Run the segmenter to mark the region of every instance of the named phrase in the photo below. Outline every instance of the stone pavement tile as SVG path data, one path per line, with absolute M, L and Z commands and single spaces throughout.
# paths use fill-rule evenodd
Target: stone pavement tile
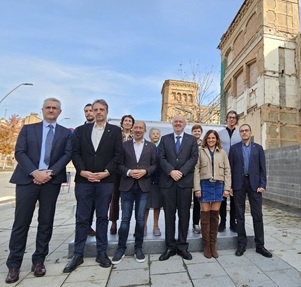
M 275 271 L 279 270 L 290 269 L 291 267 L 290 265 L 281 259 L 277 256 L 273 255 L 273 257 L 271 258 L 266 258 L 257 253 L 249 253 L 245 255 L 247 256 L 246 257 L 264 272 L 271 271 Z
M 291 261 L 290 264 L 292 266 L 297 270 L 300 272 L 301 272 L 301 261 L 299 260 L 297 261 Z
M 238 286 L 259 287 L 259 286 L 268 287 L 278 287 L 278 285 L 273 282 L 268 276 L 257 267 L 253 265 L 249 265 L 251 266 L 238 266 L 228 267 L 224 266 L 224 268 L 227 273 L 232 281 Z M 288 284 L 287 287 L 289 286 Z
M 155 274 L 165 274 L 172 273 L 185 272 L 186 270 L 182 257 L 181 257 L 177 255 L 170 257 L 168 260 L 164 261 L 158 261 L 159 254 L 155 254 L 157 255 L 151 255 L 151 258 L 150 273 L 152 277 Z M 157 260 L 152 260 L 152 257 L 155 257 Z
M 84 283 L 82 282 L 66 282 L 61 286 L 64 287 L 97 287 L 106 287 L 107 285 L 107 281 L 105 280 L 106 281 L 99 280 L 101 281 L 88 281 Z M 54 287 L 53 285 L 52 287 Z
M 191 253 L 192 255 L 192 260 L 185 260 L 186 265 L 194 264 L 199 263 L 213 262 L 216 260 L 213 258 L 209 259 L 204 256 L 203 252 L 193 252 Z
M 140 269 L 125 270 L 121 270 L 113 269 L 111 273 L 107 287 L 111 287 L 134 286 L 149 286 L 150 282 L 149 268 L 144 268 L 142 269 L 138 268 Z
M 152 275 L 151 278 L 151 286 L 154 287 L 161 287 L 165 286 L 172 287 L 190 287 L 194 286 L 191 281 L 186 272 L 177 272 L 179 273 L 166 274 L 162 274 Z
M 225 276 L 227 275 L 222 266 L 216 261 L 215 262 L 205 263 L 187 265 L 187 268 L 191 278 L 194 279 L 214 278 L 216 277 Z
M 281 258 L 283 260 L 287 262 L 296 261 L 300 261 L 301 259 L 301 254 L 299 250 L 293 249 L 285 249 L 287 250 L 283 250 L 275 251 L 274 254 L 275 254 Z
M 220 252 L 218 257 L 217 260 L 222 266 L 232 267 L 239 266 L 248 266 L 252 265 L 252 262 L 245 255 L 254 251 L 246 250 L 246 251 L 243 256 L 237 257 L 239 256 L 235 256 L 235 250 L 232 250 L 231 254 L 224 254 L 224 252 Z
M 224 276 L 220 277 L 207 278 L 199 279 L 192 279 L 194 286 L 198 286 L 213 287 L 217 287 L 221 286 L 226 287 L 234 287 L 236 286 L 231 279 L 227 276 Z
M 33 277 L 27 277 L 23 280 L 17 281 L 21 283 L 17 284 L 18 287 L 34 287 L 49 286 L 58 287 L 62 285 L 66 277 L 67 276 L 49 276 L 37 277 L 31 276 Z M 8 285 L 6 286 L 10 286 L 12 285 Z
M 288 270 L 274 271 L 266 272 L 266 275 L 270 277 L 279 287 L 300 287 L 301 285 L 301 273 L 295 269 L 293 268 L 292 268 Z
M 141 263 L 139 263 L 135 260 L 134 256 L 125 256 L 119 264 L 113 265 L 113 271 L 117 270 L 118 271 L 128 270 L 139 269 L 143 269 L 148 268 L 148 263 L 149 265 L 148 259 L 149 261 L 149 255 L 147 254 L 145 254 L 146 259 L 145 262 Z M 111 258 L 112 260 L 112 257 Z
M 103 268 L 98 265 L 92 266 L 86 266 L 82 264 L 74 271 L 70 273 L 65 282 L 68 283 L 75 282 L 82 282 L 83 286 L 85 286 L 85 282 L 94 281 L 107 281 L 111 271 L 111 268 Z M 61 271 L 62 272 L 63 268 Z

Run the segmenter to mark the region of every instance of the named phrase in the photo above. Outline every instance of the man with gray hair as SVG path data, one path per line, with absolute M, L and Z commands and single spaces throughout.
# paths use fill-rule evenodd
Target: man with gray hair
M 67 181 L 66 174 L 66 166 L 71 158 L 72 147 L 71 140 L 71 132 L 66 128 L 56 123 L 57 119 L 61 112 L 61 102 L 55 98 L 48 98 L 44 100 L 42 109 L 43 117 L 43 121 L 38 123 L 23 126 L 18 137 L 15 149 L 15 158 L 18 164 L 9 182 L 16 184 L 16 200 L 15 219 L 13 224 L 9 246 L 10 252 L 6 263 L 9 270 L 5 283 L 13 283 L 18 281 L 21 266 L 26 246 L 27 236 L 37 201 L 39 202 L 39 208 L 38 223 L 36 241 L 36 249 L 32 256 L 32 266 L 31 270 L 36 277 L 43 277 L 46 273 L 44 262 L 49 250 L 49 244 L 52 234 L 56 203 L 60 190 L 61 184 Z
M 166 250 L 159 258 L 160 261 L 168 260 L 172 256 L 177 254 L 187 260 L 191 260 L 192 256 L 188 251 L 187 235 L 189 226 L 190 212 L 193 183 L 194 170 L 198 157 L 198 145 L 195 137 L 184 132 L 185 127 L 187 123 L 183 116 L 177 115 L 172 119 L 173 133 L 162 136 L 159 146 L 159 150 L 158 154 L 159 162 L 161 168 L 160 185 L 162 195 L 165 218 L 165 238 Z M 178 212 L 178 240 L 175 239 L 175 230 L 176 212 Z

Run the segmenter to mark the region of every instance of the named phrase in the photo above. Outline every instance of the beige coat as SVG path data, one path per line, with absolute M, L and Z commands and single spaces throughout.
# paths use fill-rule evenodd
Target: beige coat
M 201 190 L 200 184 L 200 180 L 205 179 L 211 179 L 213 174 L 214 179 L 219 181 L 223 181 L 225 185 L 223 190 L 230 190 L 231 186 L 231 173 L 229 161 L 226 152 L 222 149 L 216 148 L 214 155 L 214 174 L 212 171 L 212 162 L 210 153 L 207 147 L 199 147 L 199 155 L 197 163 L 195 167 L 194 178 L 194 191 Z

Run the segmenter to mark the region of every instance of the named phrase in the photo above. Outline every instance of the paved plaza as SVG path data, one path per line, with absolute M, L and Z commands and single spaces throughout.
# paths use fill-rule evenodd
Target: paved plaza
M 193 260 L 189 261 L 184 260 L 179 256 L 175 256 L 164 262 L 158 262 L 159 254 L 152 253 L 147 255 L 147 260 L 143 263 L 137 263 L 133 256 L 126 256 L 120 264 L 106 269 L 100 267 L 95 261 L 95 257 L 85 258 L 83 264 L 70 274 L 64 274 L 62 270 L 68 261 L 68 245 L 74 238 L 74 224 L 75 200 L 73 191 L 74 187 L 73 182 L 68 193 L 68 187 L 63 187 L 58 201 L 53 235 L 50 246 L 50 253 L 45 262 L 47 272 L 45 276 L 40 278 L 34 277 L 31 271 L 31 255 L 33 251 L 36 233 L 37 220 L 35 215 L 29 233 L 26 252 L 21 269 L 20 279 L 17 283 L 8 285 L 4 281 L 7 274 L 7 268 L 5 262 L 8 255 L 8 243 L 14 215 L 14 206 L 11 196 L 0 197 L 0 286 L 36 287 L 34 286 L 52 287 L 101 286 L 106 287 L 137 286 L 182 286 L 211 286 L 268 287 L 277 286 L 294 287 L 301 286 L 301 209 L 296 209 L 265 201 L 264 206 L 264 215 L 266 248 L 274 254 L 272 259 L 265 258 L 255 252 L 254 248 L 248 248 L 242 257 L 235 257 L 235 249 L 219 250 L 219 259 L 206 259 L 201 252 L 192 252 Z M 248 212 L 246 218 L 248 227 L 252 230 L 252 221 Z M 144 240 L 147 240 L 152 237 L 152 226 L 149 222 L 149 233 Z M 160 223 L 163 224 L 163 213 L 162 211 Z M 5 187 L 12 189 L 13 185 Z M 164 240 L 163 234 L 159 239 Z M 149 218 L 151 221 L 152 213 Z

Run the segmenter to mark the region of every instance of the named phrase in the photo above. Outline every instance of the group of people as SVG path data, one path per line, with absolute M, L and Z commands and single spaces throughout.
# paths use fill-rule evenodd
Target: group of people
M 61 112 L 61 102 L 55 98 L 46 98 L 42 106 L 43 122 L 23 126 L 16 143 L 15 156 L 18 164 L 9 182 L 16 183 L 16 202 L 15 217 L 9 243 L 10 252 L 6 263 L 9 270 L 5 283 L 13 283 L 19 280 L 20 269 L 25 251 L 28 232 L 37 201 L 39 201 L 39 211 L 36 244 L 36 249 L 32 256 L 32 271 L 35 277 L 45 276 L 46 272 L 44 262 L 49 250 L 49 244 L 52 234 L 56 203 L 62 183 L 66 182 L 66 166 L 71 159 L 75 168 L 76 225 L 74 247 L 74 255 L 62 272 L 67 273 L 71 272 L 84 262 L 83 256 L 87 235 L 96 235 L 97 261 L 101 267 L 106 268 L 121 261 L 125 254 L 133 208 L 135 208 L 135 249 L 134 256 L 137 262 L 144 262 L 143 239 L 147 231 L 147 220 L 150 208 L 154 208 L 154 223 L 153 234 L 157 236 L 161 234 L 158 221 L 161 206 L 163 206 L 165 222 L 165 250 L 158 259 L 164 261 L 177 254 L 190 261 L 193 257 L 188 250 L 187 237 L 189 226 L 192 191 L 194 195 L 193 231 L 202 233 L 204 256 L 218 258 L 216 246 L 218 228 L 225 226 L 226 219 L 222 217 L 219 225 L 219 213 L 223 202 L 228 198 L 233 198 L 236 214 L 230 213 L 230 227 L 238 233 L 238 247 L 235 254 L 240 257 L 245 251 L 247 240 L 245 229 L 245 201 L 248 194 L 254 226 L 256 251 L 266 257 L 273 256 L 264 246 L 264 238 L 262 212 L 262 194 L 266 187 L 266 173 L 264 152 L 262 146 L 251 142 L 252 131 L 248 123 L 239 126 L 240 142 L 230 142 L 228 151 L 221 134 L 209 129 L 201 142 L 202 127 L 198 124 L 192 128 L 192 135 L 185 132 L 186 120 L 180 115 L 175 116 L 172 121 L 173 132 L 161 137 L 159 129 L 150 129 L 149 137 L 151 141 L 145 140 L 146 124 L 142 121 L 136 121 L 128 114 L 121 119 L 121 128 L 106 121 L 109 110 L 107 102 L 102 98 L 85 107 L 86 123 L 76 128 L 72 136 L 68 129 L 58 125 L 57 119 Z M 112 234 L 118 233 L 118 247 L 112 259 L 107 256 L 108 236 L 108 213 L 112 222 L 110 230 Z M 234 128 L 227 130 L 230 140 L 237 132 L 235 126 L 238 120 L 237 112 L 232 111 L 227 114 L 227 123 L 235 116 Z M 117 223 L 119 215 L 119 196 L 121 200 L 121 223 L 118 230 Z M 96 231 L 92 226 L 94 212 L 96 216 Z M 178 237 L 176 240 L 176 213 L 178 217 Z M 199 216 L 201 212 L 201 228 L 199 224 Z

